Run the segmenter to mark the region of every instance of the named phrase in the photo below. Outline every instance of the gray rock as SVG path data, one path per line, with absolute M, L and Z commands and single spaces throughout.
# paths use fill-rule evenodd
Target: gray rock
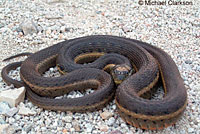
M 12 126 L 16 132 L 23 131 L 21 126 L 17 125 L 19 124 L 17 123 L 13 124 Z
M 188 128 L 188 132 L 190 133 L 194 132 L 194 128 Z
M 188 64 L 192 64 L 194 62 L 191 60 L 186 60 L 185 63 Z
M 20 121 L 19 126 L 23 127 L 25 124 L 24 122 L 21 122 Z
M 16 120 L 12 117 L 8 118 L 9 125 L 10 124 L 12 124 L 16 122 Z
M 33 120 L 36 122 L 41 118 L 39 117 L 35 117 Z
M 25 36 L 26 35 L 36 33 L 38 32 L 38 29 L 36 24 L 31 20 L 26 20 L 22 23 L 21 23 L 20 27 L 22 30 Z
M 41 127 L 42 132 L 43 131 L 46 131 L 48 129 L 45 127 Z
M 85 125 L 86 127 L 86 131 L 89 133 L 91 133 L 93 129 L 93 126 L 91 124 L 87 124 Z
M 32 102 L 28 102 L 27 105 L 30 109 L 31 108 L 35 105 L 33 105 Z
M 60 3 L 64 3 L 66 1 L 64 0 L 45 0 L 46 3 L 51 4 Z
M 0 117 L 0 124 L 6 124 L 5 119 L 5 117 Z
M 58 14 L 54 15 L 56 14 L 49 14 L 45 16 L 45 18 L 50 20 L 53 19 L 62 19 L 64 17 Z
M 17 114 L 16 114 L 14 118 L 17 120 L 20 120 L 21 118 L 21 116 Z
M 21 134 L 27 134 L 27 132 L 23 130 L 22 130 Z
M 52 121 L 48 118 L 45 120 L 45 124 L 49 126 L 50 125 Z
M 96 11 L 96 14 L 101 14 L 103 12 L 99 11 Z
M 190 70 L 191 68 L 190 64 L 183 63 L 182 66 L 184 68 L 187 70 Z
M 115 119 L 116 118 L 112 117 L 107 121 L 109 122 L 107 122 L 109 126 L 113 125 L 115 123 Z
M 4 114 L 7 116 L 11 117 L 17 113 L 18 112 L 18 108 L 14 107 L 10 109 Z
M 1 114 L 5 114 L 6 112 L 10 110 L 9 104 L 6 102 L 0 102 L 0 112 Z
M 3 28 L 4 26 L 4 24 L 0 23 L 0 28 Z
M 36 131 L 42 130 L 41 129 L 41 128 L 38 124 L 34 129 Z
M 200 66 L 198 66 L 197 65 L 196 70 L 200 72 Z
M 71 123 L 67 123 L 66 122 L 65 127 L 69 129 L 70 127 L 71 129 L 72 125 Z
M 58 121 L 56 119 L 55 122 L 53 124 L 54 127 L 57 127 L 58 125 Z
M 179 54 L 180 55 L 176 55 L 178 56 L 176 57 L 181 59 L 183 56 Z
M 64 125 L 64 123 L 60 120 L 58 120 L 58 125 L 59 127 L 63 127 Z
M 28 133 L 32 128 L 33 126 L 33 124 L 28 124 L 28 125 L 24 127 L 24 131 Z

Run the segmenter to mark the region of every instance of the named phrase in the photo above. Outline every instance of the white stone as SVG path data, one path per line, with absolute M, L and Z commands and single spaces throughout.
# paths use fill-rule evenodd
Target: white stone
M 57 14 L 58 15 L 53 14 L 49 14 L 44 17 L 47 19 L 61 19 L 63 17 L 61 16 Z
M 48 118 L 45 120 L 45 124 L 49 126 L 50 125 L 52 121 Z
M 19 110 L 18 114 L 25 115 L 35 115 L 36 113 L 37 112 L 30 110 L 32 109 L 27 108 L 24 106 L 23 106 L 19 108 Z
M 60 29 L 61 32 L 65 32 L 66 28 L 65 26 L 62 26 Z
M 92 125 L 87 125 L 86 123 L 86 131 L 89 133 L 91 133 L 93 128 Z
M 188 128 L 188 132 L 190 133 L 194 132 L 194 128 Z
M 66 128 L 68 128 L 68 129 L 72 127 L 72 124 L 70 123 L 66 123 Z
M 114 124 L 115 123 L 115 119 L 116 118 L 112 117 L 108 120 L 107 124 L 110 126 Z
M 122 28 L 125 33 L 128 32 L 132 31 L 131 30 L 131 27 L 126 26 L 122 26 L 124 27 Z
M 66 116 L 62 118 L 63 121 L 68 122 L 72 122 L 72 118 L 74 117 L 71 116 Z
M 12 117 L 8 118 L 8 120 L 9 124 L 13 124 L 16 120 Z
M 2 91 L 0 94 L 0 101 L 4 101 L 8 102 L 11 107 L 14 107 L 18 105 L 19 103 L 24 101 L 25 93 L 25 88 L 23 87 L 19 88 L 18 88 L 11 90 L 13 89 Z

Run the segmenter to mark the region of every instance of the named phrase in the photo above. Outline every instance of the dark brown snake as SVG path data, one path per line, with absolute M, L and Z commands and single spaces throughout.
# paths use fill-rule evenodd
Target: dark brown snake
M 26 95 L 33 103 L 45 109 L 64 111 L 72 111 L 79 112 L 92 111 L 101 108 L 111 100 L 115 93 L 115 100 L 120 116 L 128 123 L 138 128 L 155 130 L 164 128 L 175 123 L 176 121 L 185 110 L 187 103 L 187 93 L 182 79 L 176 65 L 169 55 L 159 48 L 143 42 L 131 39 L 121 37 L 105 35 L 94 35 L 73 39 L 59 43 L 37 52 L 29 56 L 25 61 L 21 62 L 13 63 L 2 69 L 2 77 L 6 83 L 13 84 L 17 87 L 24 86 L 26 87 Z M 111 76 L 106 72 L 102 70 L 107 64 L 128 64 L 128 66 L 133 66 L 137 72 L 126 78 L 122 83 L 117 86 L 115 85 Z M 151 89 L 158 80 L 160 75 L 165 93 L 165 97 L 161 100 L 150 100 L 139 97 Z M 73 90 L 84 90 L 90 88 L 96 89 L 93 93 L 77 98 L 54 99 L 53 97 L 65 94 Z M 57 65 L 61 72 L 67 72 L 67 74 L 59 77 L 43 77 L 42 74 L 51 67 Z M 23 82 L 11 81 L 8 76 L 8 72 L 21 64 L 20 75 Z M 85 59 L 90 62 L 96 59 L 98 60 L 86 65 L 81 64 Z M 117 89 L 115 92 L 115 86 Z

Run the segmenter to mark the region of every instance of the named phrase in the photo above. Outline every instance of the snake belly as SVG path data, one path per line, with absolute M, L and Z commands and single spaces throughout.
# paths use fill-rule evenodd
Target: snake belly
M 66 111 L 68 110 L 81 112 L 94 110 L 102 107 L 112 99 L 115 91 L 113 81 L 109 74 L 101 70 L 104 65 L 100 60 L 93 64 L 89 64 L 85 67 L 81 64 L 74 63 L 74 60 L 77 56 L 83 53 L 90 53 L 94 52 L 117 54 L 127 57 L 133 65 L 137 68 L 137 72 L 126 79 L 118 86 L 116 91 L 115 100 L 120 116 L 128 123 L 136 127 L 144 129 L 152 129 L 150 130 L 162 129 L 170 125 L 174 124 L 183 112 L 187 104 L 187 93 L 182 79 L 176 65 L 169 55 L 160 49 L 143 42 L 131 39 L 121 37 L 105 35 L 95 35 L 93 36 L 88 36 L 74 39 L 62 42 L 35 53 L 28 57 L 21 65 L 20 74 L 22 80 L 27 90 L 26 94 L 31 101 L 35 104 L 46 109 Z M 161 100 L 147 100 L 140 97 L 143 94 L 151 89 L 158 80 L 159 72 L 160 74 L 165 92 L 165 97 Z M 50 97 L 58 96 L 69 92 L 75 89 L 75 88 L 79 90 L 90 88 L 96 88 L 95 92 L 80 98 L 55 99 Z M 40 75 L 50 67 L 56 65 L 56 62 L 63 69 L 69 73 L 60 77 L 50 78 L 43 77 Z M 119 63 L 111 59 L 111 63 Z

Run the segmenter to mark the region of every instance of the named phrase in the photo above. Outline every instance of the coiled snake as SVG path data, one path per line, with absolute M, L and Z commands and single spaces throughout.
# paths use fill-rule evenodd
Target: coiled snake
M 176 65 L 169 55 L 162 50 L 156 47 L 140 41 L 121 37 L 105 35 L 94 35 L 68 40 L 49 47 L 30 55 L 25 61 L 16 63 L 11 64 L 5 67 L 2 71 L 2 76 L 5 82 L 9 84 L 13 84 L 18 87 L 22 86 L 26 86 L 26 95 L 33 103 L 45 109 L 65 111 L 71 111 L 80 112 L 96 110 L 102 107 L 112 99 L 115 93 L 115 100 L 120 116 L 128 123 L 136 127 L 153 130 L 162 129 L 170 125 L 174 124 L 183 112 L 187 104 L 187 93 L 182 79 Z M 151 89 L 157 83 L 159 75 L 161 77 L 165 93 L 165 97 L 161 100 L 150 100 L 139 97 Z M 65 94 L 75 89 L 80 90 L 89 89 L 87 88 L 92 88 L 96 89 L 93 93 L 77 98 L 54 99 L 53 97 Z M 42 77 L 42 75 L 46 70 L 55 65 L 57 65 L 61 73 L 68 73 L 58 77 L 51 78 L 47 77 Z M 8 79 L 8 72 L 21 64 L 20 75 L 23 82 L 21 83 Z M 131 68 L 135 69 L 136 73 L 129 75 L 128 74 Z M 80 63 L 93 61 L 94 59 L 98 59 L 95 61 L 85 65 Z M 112 77 L 107 73 L 111 71 Z M 101 69 L 108 70 L 106 73 Z

